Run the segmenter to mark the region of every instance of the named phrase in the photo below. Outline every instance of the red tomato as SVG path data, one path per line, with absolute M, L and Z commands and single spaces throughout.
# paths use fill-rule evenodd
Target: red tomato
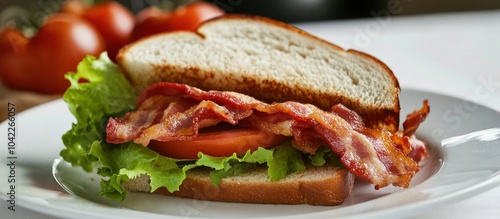
M 147 8 L 140 12 L 137 17 L 137 22 L 132 34 L 132 40 L 136 40 L 141 38 L 147 36 L 159 33 L 180 30 L 194 31 L 202 22 L 224 14 L 224 11 L 212 3 L 198 1 L 188 4 L 177 9 L 172 12 L 164 11 L 154 8 Z
M 162 9 L 152 7 L 141 10 L 136 17 L 136 25 L 133 30 L 131 35 L 132 41 L 134 41 L 144 37 L 152 35 L 163 32 L 171 31 L 166 24 L 170 16 L 170 12 L 161 10 Z
M 54 14 L 46 19 L 46 20 L 33 38 L 27 39 L 18 32 L 12 31 L 7 31 L 0 40 L 2 49 L 0 56 L 0 76 L 4 84 L 13 88 L 20 89 L 49 94 L 62 93 L 69 87 L 69 83 L 63 76 L 70 71 L 76 71 L 77 64 L 87 55 L 99 55 L 105 48 L 102 37 L 92 25 L 86 21 L 76 16 L 65 14 Z M 10 35 L 10 47 L 4 43 L 9 40 Z M 11 41 L 14 37 L 18 41 Z
M 199 1 L 200 2 L 195 2 L 179 8 L 174 11 L 171 15 L 169 25 L 173 30 L 182 30 L 195 31 L 200 24 L 205 21 L 224 14 L 224 12 L 218 7 L 213 4 Z
M 60 9 L 59 12 L 66 13 L 74 14 L 75 15 L 80 16 L 84 13 L 87 8 L 81 1 L 82 0 L 69 0 L 65 2 Z
M 199 133 L 198 137 L 192 140 L 184 141 L 171 141 L 165 142 L 155 141 L 151 141 L 149 147 L 153 150 L 164 156 L 180 159 L 198 159 L 197 152 L 202 152 L 207 155 L 216 156 L 230 156 L 234 153 L 239 154 L 244 154 L 249 150 L 254 151 L 258 149 L 259 147 L 268 148 L 278 145 L 286 140 L 286 136 L 272 134 L 262 131 L 254 129 L 233 129 L 231 130 L 217 131 L 215 132 Z
M 119 49 L 130 42 L 130 37 L 135 24 L 135 18 L 132 12 L 117 2 L 109 2 L 91 7 L 84 12 L 82 16 L 93 24 L 97 28 L 104 38 L 106 45 L 106 49 L 110 58 L 114 61 Z
M 21 32 L 16 29 L 8 27 L 2 30 L 0 34 L 0 78 L 3 83 L 8 86 L 15 89 L 24 90 L 29 88 L 29 78 L 25 74 L 25 61 L 27 56 L 26 49 L 27 45 L 29 41 Z
M 109 58 L 114 61 L 117 53 L 119 49 L 130 42 L 132 31 L 135 25 L 135 18 L 132 12 L 120 4 L 113 1 L 91 6 L 84 5 L 81 1 L 76 1 L 72 0 L 65 3 L 60 10 L 60 12 L 68 13 L 83 17 L 88 21 L 93 24 L 102 35 L 104 39 Z

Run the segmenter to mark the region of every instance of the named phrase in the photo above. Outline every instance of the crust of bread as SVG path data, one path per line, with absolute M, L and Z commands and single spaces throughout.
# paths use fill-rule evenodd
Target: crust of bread
M 153 193 L 184 198 L 224 202 L 250 203 L 261 204 L 285 204 L 290 205 L 303 204 L 327 206 L 333 206 L 342 204 L 345 199 L 350 193 L 353 187 L 355 176 L 344 168 L 328 165 L 318 167 L 312 166 L 307 166 L 306 171 L 290 174 L 284 179 L 274 182 L 269 181 L 265 167 L 256 169 L 238 176 L 230 177 L 222 179 L 218 186 L 215 186 L 210 178 L 208 169 L 196 169 L 188 171 L 186 178 L 180 187 L 178 191 L 171 193 L 164 187 L 157 189 Z M 129 180 L 121 185 L 129 191 L 138 192 L 150 192 L 151 188 L 149 184 L 149 176 L 144 174 L 139 177 Z
M 196 35 L 200 38 L 205 39 L 205 32 L 214 24 L 226 22 L 233 20 L 248 20 L 252 22 L 262 22 L 274 28 L 278 27 L 294 33 L 298 37 L 323 48 L 329 48 L 333 51 L 338 51 L 341 56 L 351 56 L 358 61 L 365 63 L 370 68 L 376 68 L 367 74 L 379 74 L 384 75 L 384 82 L 368 82 L 372 83 L 382 83 L 384 87 L 384 94 L 380 94 L 370 91 L 368 95 L 379 95 L 377 98 L 389 103 L 382 106 L 378 103 L 366 103 L 346 92 L 342 93 L 329 90 L 324 92 L 320 89 L 313 89 L 299 82 L 304 79 L 283 80 L 291 73 L 284 72 L 280 78 L 257 78 L 245 72 L 236 76 L 231 72 L 222 73 L 211 66 L 203 66 L 191 65 L 186 67 L 170 63 L 169 60 L 164 60 L 160 63 L 149 63 L 148 69 L 134 69 L 141 56 L 132 54 L 135 47 L 141 47 L 143 42 L 159 37 L 176 37 L 186 32 L 176 32 L 145 38 L 122 48 L 117 56 L 117 60 L 127 77 L 139 88 L 144 88 L 158 81 L 166 81 L 187 84 L 205 90 L 227 90 L 234 91 L 249 95 L 266 102 L 281 102 L 290 100 L 313 104 L 325 110 L 329 110 L 331 106 L 340 103 L 355 111 L 361 116 L 368 127 L 381 127 L 393 132 L 398 130 L 400 109 L 399 98 L 400 86 L 392 71 L 383 62 L 368 54 L 354 50 L 347 50 L 310 34 L 291 25 L 263 17 L 233 14 L 223 16 L 209 21 L 200 26 L 195 34 L 190 33 L 190 35 Z M 316 73 L 312 71 L 311 76 L 306 79 L 311 81 Z M 196 55 L 191 58 L 196 59 Z M 357 68 L 367 68 L 362 66 Z

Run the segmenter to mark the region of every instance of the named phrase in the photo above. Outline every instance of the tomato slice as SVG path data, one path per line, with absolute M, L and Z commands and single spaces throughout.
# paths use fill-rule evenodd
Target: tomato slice
M 195 139 L 183 141 L 169 141 L 165 142 L 157 141 L 151 141 L 149 145 L 150 148 L 164 156 L 180 159 L 198 159 L 197 152 L 202 152 L 207 155 L 216 156 L 230 156 L 234 153 L 239 154 L 245 154 L 248 150 L 255 151 L 260 147 L 267 148 L 273 147 L 285 141 L 287 137 L 270 133 L 255 129 L 237 128 L 239 129 L 234 129 L 219 131 L 200 133 L 198 135 Z

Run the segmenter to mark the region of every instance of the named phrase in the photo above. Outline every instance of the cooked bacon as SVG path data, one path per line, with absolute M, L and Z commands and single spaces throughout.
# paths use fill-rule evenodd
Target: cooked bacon
M 107 127 L 107 142 L 117 144 L 132 141 L 147 146 L 150 140 L 166 141 L 181 140 L 189 140 L 195 138 L 198 134 L 199 129 L 212 126 L 222 121 L 235 125 L 240 120 L 247 117 L 252 114 L 252 110 L 248 110 L 232 109 L 221 106 L 211 101 L 194 102 L 191 100 L 181 99 L 170 102 L 167 102 L 149 110 L 145 110 L 139 106 L 139 110 L 135 112 L 126 114 L 124 118 L 115 119 L 110 117 Z M 150 101 L 158 101 L 160 96 L 155 96 L 141 103 L 146 104 Z M 158 118 L 154 120 L 150 119 L 135 119 L 139 117 L 152 118 Z M 172 100 L 171 97 L 166 99 Z
M 159 96 L 155 96 L 142 103 L 134 113 L 129 113 L 123 118 L 113 119 L 109 119 L 107 126 L 107 132 L 111 133 L 115 133 L 115 135 L 107 135 L 107 142 L 116 144 L 131 141 L 137 138 L 143 130 L 151 126 L 160 122 L 164 118 L 168 118 L 173 115 L 185 111 L 194 105 L 197 102 L 187 99 L 180 99 L 177 97 Z
M 319 146 L 328 144 L 334 152 L 340 155 L 341 162 L 352 172 L 358 176 L 374 184 L 377 189 L 391 184 L 397 186 L 408 187 L 412 177 L 419 169 L 417 163 L 408 156 L 413 151 L 407 136 L 392 133 L 386 130 L 372 129 L 365 127 L 360 117 L 354 112 L 341 105 L 334 106 L 330 112 L 323 111 L 313 105 L 290 102 L 267 104 L 245 95 L 233 92 L 205 91 L 185 85 L 169 83 L 159 83 L 152 86 L 142 93 L 137 103 L 139 111 L 129 113 L 123 118 L 110 118 L 107 128 L 107 141 L 111 143 L 121 143 L 132 141 L 147 146 L 150 140 L 168 141 L 173 140 L 188 140 L 196 137 L 200 128 L 210 126 L 222 122 L 260 129 L 287 136 L 294 136 L 293 146 L 305 152 L 314 153 Z M 159 99 L 167 102 L 158 104 Z
M 412 136 L 415 132 L 419 126 L 426 118 L 430 111 L 430 108 L 427 100 L 424 100 L 424 102 L 422 108 L 418 110 L 416 110 L 412 113 L 408 115 L 404 123 L 403 124 L 403 131 L 405 136 Z
M 422 141 L 416 138 L 414 134 L 413 136 L 409 137 L 409 143 L 412 149 L 410 153 L 409 152 L 408 157 L 412 158 L 417 163 L 423 160 L 428 157 L 427 148 L 426 150 L 425 142 Z

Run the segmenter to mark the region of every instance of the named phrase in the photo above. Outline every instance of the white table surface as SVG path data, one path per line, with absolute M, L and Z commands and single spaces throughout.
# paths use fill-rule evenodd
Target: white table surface
M 394 72 L 403 88 L 411 88 L 431 91 L 457 97 L 464 97 L 473 96 L 476 89 L 489 81 L 489 89 L 490 95 L 486 98 L 479 99 L 480 103 L 500 112 L 500 11 L 486 11 L 488 12 L 458 13 L 394 17 L 389 13 L 384 16 L 360 19 L 296 24 L 301 28 L 345 48 L 352 48 L 366 52 L 377 57 L 388 65 Z M 500 214 L 500 187 L 491 190 L 469 199 L 427 211 L 413 218 L 451 218 L 455 219 L 468 218 L 498 218 Z M 1 212 L 0 218 L 52 218 L 20 207 L 14 214 Z

